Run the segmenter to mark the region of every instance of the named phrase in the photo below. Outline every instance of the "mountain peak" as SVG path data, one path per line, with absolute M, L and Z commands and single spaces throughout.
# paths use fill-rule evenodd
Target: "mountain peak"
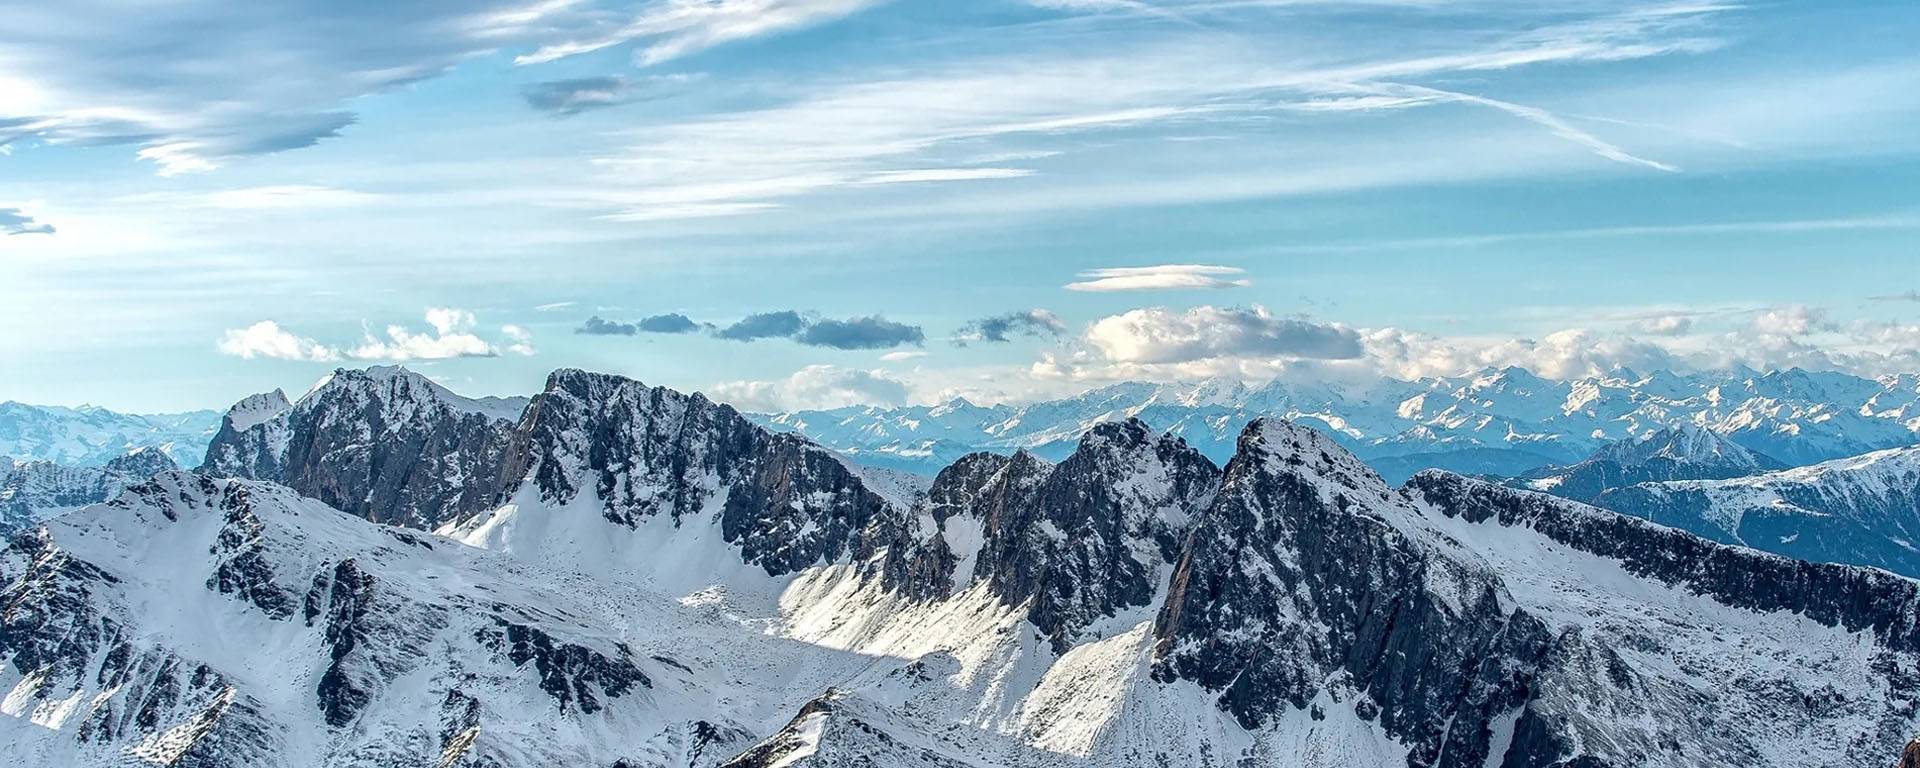
M 1372 468 L 1324 432 L 1287 419 L 1263 417 L 1251 421 L 1241 433 L 1231 466 L 1252 462 L 1257 470 L 1295 475 L 1317 484 L 1328 483 L 1355 491 L 1367 491 L 1376 495 L 1389 493 L 1390 489 Z
M 269 392 L 254 394 L 241 399 L 229 408 L 225 414 L 226 423 L 234 430 L 245 430 L 275 417 L 288 410 L 292 405 L 283 390 L 277 388 Z

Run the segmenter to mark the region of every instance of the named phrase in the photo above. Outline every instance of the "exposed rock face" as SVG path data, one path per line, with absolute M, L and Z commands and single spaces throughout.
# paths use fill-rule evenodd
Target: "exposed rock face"
M 1219 694 L 1219 705 L 1249 728 L 1259 728 L 1290 711 L 1350 706 L 1407 747 L 1408 765 L 1594 765 L 1693 764 L 1696 755 L 1714 755 L 1718 764 L 1758 760 L 1783 727 L 1808 737 L 1822 732 L 1825 707 L 1759 729 L 1736 712 L 1840 695 L 1831 686 L 1783 680 L 1736 659 L 1717 673 L 1693 654 L 1719 630 L 1696 624 L 1714 605 L 1800 617 L 1838 632 L 1868 632 L 1881 678 L 1871 684 L 1871 737 L 1828 748 L 1867 758 L 1866 744 L 1896 739 L 1914 714 L 1915 583 L 1872 571 L 1795 562 L 1717 544 L 1584 506 L 1441 473 L 1422 473 L 1402 491 L 1390 490 L 1359 461 L 1317 432 L 1279 422 L 1256 422 L 1244 433 L 1215 505 L 1198 521 L 1156 625 L 1155 677 L 1164 681 L 1191 680 Z M 1592 620 L 1621 607 L 1597 579 L 1642 579 L 1675 592 L 1644 592 L 1644 609 L 1669 617 L 1661 632 Z M 1741 679 L 1738 687 L 1696 687 L 1661 671 L 1674 663 L 1708 679 Z M 1537 536 L 1566 553 L 1503 543 Z M 1568 566 L 1544 566 L 1542 557 L 1566 559 Z
M 1518 477 L 1510 484 L 1592 504 L 1606 491 L 1646 482 L 1724 479 L 1745 476 L 1783 468 L 1782 463 L 1738 445 L 1727 438 L 1693 424 L 1669 428 L 1609 444 L 1584 461 L 1567 467 L 1550 467 Z
M 125 488 L 157 473 L 177 469 L 171 458 L 158 449 L 140 449 L 113 459 L 102 466 L 64 466 L 48 461 L 16 462 L 0 455 L 0 537 L 54 514 L 107 500 Z
M 341 369 L 292 406 L 272 413 L 276 393 L 247 399 L 230 411 L 200 471 L 215 475 L 275 481 L 348 512 L 378 522 L 431 529 L 486 507 L 497 491 L 497 476 L 521 402 L 509 399 L 474 400 L 454 395 L 418 374 L 398 368 L 374 368 L 363 370 Z
M 732 407 L 616 376 L 561 369 L 550 376 L 545 391 L 534 399 L 516 432 L 501 473 L 507 491 L 525 481 L 548 505 L 565 506 L 584 496 L 597 500 L 605 519 L 632 528 L 655 516 L 669 516 L 675 523 L 717 509 L 725 540 L 739 547 L 743 560 L 777 576 L 816 564 L 846 560 L 866 561 L 888 547 L 907 543 L 906 514 L 866 487 L 844 461 L 799 436 L 770 433 L 745 420 Z
M 1500 581 L 1480 564 L 1451 560 L 1403 532 L 1382 514 L 1397 495 L 1356 458 L 1318 432 L 1283 422 L 1258 420 L 1246 430 L 1216 502 L 1196 526 L 1157 622 L 1156 675 L 1163 680 L 1190 679 L 1221 693 L 1220 704 L 1251 729 L 1289 709 L 1306 709 L 1330 687 L 1338 700 L 1363 693 L 1385 729 L 1412 746 L 1409 764 L 1479 765 L 1485 762 L 1493 719 L 1521 703 L 1527 689 L 1526 675 L 1552 639 L 1541 622 L 1505 609 Z
M 1619 512 L 1677 527 L 1716 541 L 1741 544 L 1801 559 L 1873 566 L 1920 578 L 1920 553 L 1912 544 L 1920 539 L 1920 447 L 1889 450 L 1793 469 L 1723 480 L 1652 482 L 1612 489 L 1600 495 L 1594 503 Z
M 1050 465 L 1024 451 L 1007 458 L 985 453 L 969 456 L 937 477 L 929 496 L 929 510 L 938 528 L 919 555 L 910 592 L 943 598 L 957 587 L 981 580 L 1008 605 L 1027 605 L 1030 619 L 1061 653 L 1076 642 L 1088 625 L 1129 608 L 1149 606 L 1185 538 L 1191 519 L 1210 504 L 1219 481 L 1219 469 L 1177 437 L 1157 434 L 1139 420 L 1098 424 L 1084 436 L 1078 449 L 1059 465 Z

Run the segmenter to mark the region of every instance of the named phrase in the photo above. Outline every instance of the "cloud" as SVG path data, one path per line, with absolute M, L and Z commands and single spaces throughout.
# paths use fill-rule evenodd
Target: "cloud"
M 516 58 L 514 63 L 523 65 L 543 63 L 637 41 L 647 42 L 634 56 L 635 64 L 649 66 L 698 52 L 723 43 L 789 31 L 841 18 L 877 4 L 881 0 L 704 0 L 697 2 L 671 0 L 652 4 L 626 24 L 599 29 L 596 34 L 565 40 Z
M 699 79 L 698 75 L 681 73 L 637 78 L 615 75 L 547 81 L 528 85 L 521 92 L 529 107 L 561 117 L 576 115 L 586 111 L 667 97 L 685 91 L 684 86 Z
M 470 311 L 448 308 L 429 308 L 424 315 L 433 333 L 418 333 L 399 325 L 388 325 L 385 330 L 385 339 L 368 332 L 360 345 L 349 350 L 347 354 L 355 359 L 392 361 L 435 360 L 474 357 L 497 357 L 500 353 L 497 347 L 471 333 L 476 318 Z
M 1870 296 L 1868 300 L 1882 302 L 1920 302 L 1920 290 L 1908 289 L 1908 290 L 1892 294 Z
M 267 319 L 244 328 L 225 331 L 217 346 L 222 353 L 247 359 L 262 358 L 324 362 L 346 359 L 369 361 L 437 360 L 468 357 L 498 357 L 503 349 L 473 333 L 477 318 L 469 311 L 451 308 L 430 308 L 423 314 L 429 332 L 418 332 L 399 325 L 388 325 L 383 336 L 367 331 L 358 345 L 347 347 L 330 345 L 294 333 Z M 505 352 L 530 356 L 535 353 L 530 332 L 518 325 L 503 325 L 500 331 L 507 341 Z
M 1203 306 L 1180 312 L 1159 308 L 1138 309 L 1097 320 L 1086 330 L 1085 341 L 1107 361 L 1121 363 L 1181 363 L 1213 358 L 1250 356 L 1319 359 L 1352 359 L 1364 354 L 1358 332 L 1346 327 L 1299 319 L 1276 317 L 1258 305 L 1246 309 Z
M 691 333 L 704 326 L 683 315 L 674 312 L 646 317 L 634 323 L 614 321 L 595 316 L 591 317 L 575 330 L 575 334 L 590 335 L 611 335 L 632 336 L 638 333 L 675 334 Z M 741 329 L 739 333 L 750 333 L 755 329 Z
M 342 357 L 339 352 L 314 340 L 296 335 L 282 328 L 274 321 L 264 320 L 242 329 L 227 330 L 217 344 L 220 353 L 245 359 L 263 358 L 317 362 L 335 361 Z
M 1751 329 L 1760 334 L 1791 337 L 1827 330 L 1833 330 L 1836 326 L 1827 320 L 1825 310 L 1804 305 L 1787 305 L 1764 309 L 1756 313 L 1751 322 Z
M 637 326 L 639 330 L 650 333 L 673 334 L 691 333 L 701 328 L 701 324 L 696 322 L 684 315 L 676 313 L 665 313 L 644 318 L 638 322 Z
M 479 0 L 457 3 L 399 3 L 380 6 L 306 0 L 278 4 L 152 3 L 131 7 L 77 0 L 37 6 L 32 14 L 10 16 L 5 56 L 0 58 L 0 147 L 33 141 L 79 146 L 128 145 L 166 174 L 209 171 L 240 158 L 303 148 L 340 135 L 358 121 L 350 106 L 358 99 L 442 75 L 462 62 L 508 50 L 539 50 L 522 60 L 538 61 L 636 39 L 650 43 L 640 57 L 649 62 L 837 18 L 872 4 L 867 0 L 643 0 L 631 23 L 623 23 L 594 0 Z
M 559 311 L 571 308 L 578 303 L 574 301 L 563 301 L 543 304 L 535 306 L 534 310 L 540 312 L 550 312 Z
M 639 328 L 633 324 L 607 320 L 596 315 L 590 317 L 573 332 L 582 335 L 612 335 L 633 336 Z
M 537 353 L 532 344 L 532 333 L 519 325 L 508 324 L 501 326 L 501 333 L 508 339 L 507 352 L 522 356 L 531 356 Z
M 792 336 L 799 344 L 846 350 L 884 349 L 906 345 L 918 345 L 924 342 L 924 333 L 920 327 L 889 321 L 878 315 L 841 320 L 825 319 L 812 322 Z
M 714 399 L 746 411 L 767 412 L 836 407 L 852 404 L 887 406 L 903 405 L 908 401 L 909 388 L 906 383 L 881 370 L 844 369 L 828 365 L 812 365 L 801 369 L 786 378 L 767 381 L 728 381 L 717 384 L 709 393 Z
M 926 357 L 927 353 L 923 350 L 897 350 L 880 355 L 880 360 L 888 362 L 898 362 Z
M 1019 335 L 1032 337 L 1058 336 L 1066 332 L 1066 325 L 1059 317 L 1044 309 L 1033 309 L 1028 311 L 1014 312 L 982 318 L 970 322 L 957 331 L 952 341 L 955 345 L 962 346 L 974 342 L 1006 343 L 1010 341 L 1012 336 Z
M 1186 264 L 1095 269 L 1081 272 L 1078 276 L 1085 279 L 1064 285 L 1067 290 L 1086 292 L 1106 292 L 1191 289 L 1215 289 L 1245 287 L 1251 283 L 1244 279 L 1231 279 L 1225 276 L 1245 274 L 1243 269 L 1223 266 Z
M 48 224 L 41 223 L 17 208 L 0 207 L 0 232 L 9 235 L 42 234 L 55 234 L 55 228 Z
M 1694 324 L 1693 315 L 1676 313 L 1656 315 L 1640 319 L 1634 322 L 1632 327 L 1638 332 L 1664 336 L 1682 335 L 1691 330 Z
M 715 331 L 714 335 L 719 338 L 738 341 L 750 341 L 768 338 L 789 338 L 801 332 L 808 322 L 797 311 L 781 311 L 752 314 L 730 325 Z
M 1028 212 L 1033 208 L 1246 198 L 1305 192 L 1564 171 L 1570 164 L 1551 144 L 1564 141 L 1612 161 L 1665 170 L 1673 166 L 1633 154 L 1575 121 L 1606 122 L 1596 115 L 1571 119 L 1535 106 L 1432 87 L 1435 83 L 1488 82 L 1490 72 L 1624 61 L 1713 50 L 1722 43 L 1709 26 L 1733 7 L 1722 4 L 1657 6 L 1605 4 L 1477 6 L 1439 15 L 1405 14 L 1396 25 L 1346 24 L 1342 17 L 1316 18 L 1311 37 L 1267 2 L 1138 3 L 1074 1 L 1075 7 L 1165 8 L 1209 22 L 1164 28 L 1104 55 L 1061 42 L 1046 24 L 1003 29 L 986 55 L 918 61 L 859 79 L 836 76 L 783 84 L 784 101 L 638 127 L 626 148 L 597 159 L 622 173 L 604 192 L 583 196 L 583 203 L 605 205 L 610 220 L 640 222 L 767 213 L 787 208 L 795 198 L 865 183 L 899 180 L 962 182 L 1035 173 L 1027 168 L 973 169 L 954 159 L 1099 153 L 1103 148 L 1198 125 L 1228 138 L 1253 139 L 1230 168 L 1208 157 L 1190 167 L 1162 151 L 1132 153 L 1151 164 L 1108 153 L 1089 163 L 1115 171 L 1104 175 L 1067 161 L 1051 186 L 1026 185 L 1026 195 L 955 203 Z M 1495 136 L 1476 123 L 1459 130 L 1349 131 L 1337 113 L 1424 109 L 1465 104 L 1520 119 L 1520 128 Z M 1269 128 L 1287 131 L 1289 150 L 1277 151 L 1260 136 Z M 1337 55 L 1315 54 L 1325 40 L 1341 40 Z M 1102 34 L 1120 25 L 1088 24 Z

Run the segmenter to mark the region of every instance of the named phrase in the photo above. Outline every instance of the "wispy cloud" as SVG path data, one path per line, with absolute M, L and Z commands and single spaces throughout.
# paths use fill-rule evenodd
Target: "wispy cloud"
M 801 83 L 787 103 L 638 128 L 628 149 L 599 159 L 608 183 L 582 200 L 611 207 L 609 220 L 639 222 L 764 213 L 787 207 L 798 197 L 852 185 L 901 181 L 966 182 L 1037 175 L 1033 168 L 954 165 L 960 147 L 977 157 L 1053 157 L 1085 149 L 1085 135 L 1153 128 L 1163 132 L 1183 124 L 1214 126 L 1243 137 L 1247 126 L 1270 125 L 1274 112 L 1302 114 L 1416 109 L 1451 104 L 1483 107 L 1520 120 L 1610 161 L 1661 171 L 1678 170 L 1672 163 L 1639 155 L 1542 107 L 1441 86 L 1462 75 L 1558 64 L 1612 62 L 1711 50 L 1719 44 L 1707 23 L 1729 6 L 1696 4 L 1640 7 L 1568 21 L 1551 14 L 1541 17 L 1463 16 L 1486 27 L 1432 34 L 1397 51 L 1368 46 L 1353 55 L 1324 61 L 1277 59 L 1271 48 L 1215 32 L 1180 31 L 1116 57 L 1015 53 L 927 67 L 879 79 Z M 1152 180 L 1141 183 L 1179 195 L 1179 187 Z M 1190 9 L 1228 12 L 1198 3 Z
M 1244 274 L 1245 270 L 1226 266 L 1187 264 L 1162 265 L 1095 269 L 1079 273 L 1080 280 L 1064 285 L 1067 290 L 1085 292 L 1110 292 L 1156 290 L 1207 289 L 1237 288 L 1252 285 L 1249 280 L 1232 276 Z
M 882 0 L 669 0 L 652 4 L 626 24 L 590 35 L 548 45 L 514 59 L 519 65 L 540 64 L 638 41 L 646 43 L 634 56 L 636 64 L 648 66 L 708 49 L 719 44 L 789 31 L 844 17 L 878 4 Z

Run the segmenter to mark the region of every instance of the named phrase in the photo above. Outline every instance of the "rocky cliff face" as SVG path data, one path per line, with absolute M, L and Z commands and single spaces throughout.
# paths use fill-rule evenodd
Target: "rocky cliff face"
M 978 581 L 1009 605 L 1025 607 L 1032 622 L 1060 653 L 1080 640 L 1090 625 L 1129 609 L 1151 605 L 1187 534 L 1191 519 L 1210 504 L 1219 481 L 1219 469 L 1177 437 L 1158 434 L 1137 419 L 1096 425 L 1067 459 L 1053 466 L 1023 451 L 1009 458 L 986 453 L 966 457 L 937 477 L 929 494 L 929 511 L 938 528 L 917 557 L 909 591 L 938 598 Z
M 1701 754 L 1732 762 L 1764 761 L 1783 732 L 1817 740 L 1835 717 L 1862 725 L 1859 735 L 1823 744 L 1824 754 L 1867 760 L 1902 736 L 1914 713 L 1915 584 L 1864 570 L 1800 563 L 1726 547 L 1602 511 L 1441 473 L 1422 474 L 1401 491 L 1389 489 L 1351 455 L 1311 429 L 1258 421 L 1244 433 L 1217 501 L 1197 524 L 1156 624 L 1155 678 L 1166 681 L 1190 680 L 1219 693 L 1219 704 L 1248 728 L 1261 728 L 1290 711 L 1351 707 L 1406 747 L 1409 765 L 1589 765 L 1692 764 Z M 1870 693 L 1837 708 L 1802 708 L 1792 702 L 1851 697 L 1818 677 L 1782 675 L 1763 659 L 1704 660 L 1693 642 L 1724 644 L 1712 617 L 1728 608 L 1805 616 L 1802 633 L 1865 634 L 1875 669 Z M 1745 723 L 1737 712 L 1795 707 L 1791 722 Z M 1662 630 L 1597 617 L 1637 612 L 1661 617 Z M 1816 656 L 1811 666 L 1850 664 L 1845 654 Z
M 500 473 L 505 497 L 518 489 L 535 493 L 546 506 L 593 504 L 607 521 L 631 530 L 659 518 L 678 526 L 703 514 L 716 515 L 723 539 L 738 548 L 742 560 L 777 576 L 817 564 L 868 560 L 907 536 L 906 515 L 862 482 L 853 467 L 799 436 L 774 434 L 754 426 L 729 406 L 617 376 L 562 369 L 553 374 L 514 432 Z
M 215 475 L 275 481 L 348 512 L 378 522 L 430 529 L 486 507 L 497 491 L 497 477 L 521 402 L 501 399 L 476 400 L 457 396 L 418 374 L 398 368 L 374 368 L 363 370 L 341 369 L 297 402 L 275 412 L 277 393 L 247 399 L 230 411 L 200 471 Z

